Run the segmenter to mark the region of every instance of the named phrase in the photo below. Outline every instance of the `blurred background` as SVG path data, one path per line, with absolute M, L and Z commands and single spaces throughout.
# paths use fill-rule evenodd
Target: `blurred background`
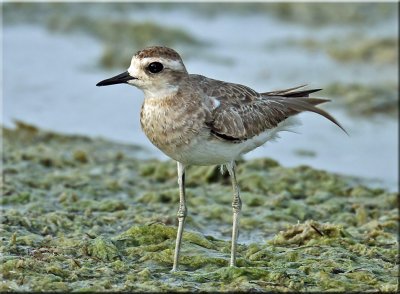
M 244 156 L 248 158 L 272 157 L 285 166 L 304 164 L 346 175 L 361 177 L 371 186 L 381 186 L 398 192 L 398 3 L 191 3 L 50 3 L 3 3 L 3 103 L 2 124 L 10 128 L 18 120 L 61 133 L 97 136 L 116 141 L 141 145 L 148 149 L 147 157 L 167 158 L 148 141 L 140 129 L 139 114 L 144 95 L 136 88 L 125 85 L 101 88 L 94 86 L 97 82 L 127 70 L 133 53 L 149 45 L 168 45 L 180 52 L 189 72 L 227 81 L 245 84 L 259 91 L 268 91 L 308 84 L 310 88 L 324 88 L 316 97 L 330 98 L 333 102 L 322 106 L 336 117 L 349 132 L 350 137 L 324 118 L 308 113 L 299 115 L 303 125 L 297 128 L 295 133 L 282 133 L 278 143 L 270 143 Z

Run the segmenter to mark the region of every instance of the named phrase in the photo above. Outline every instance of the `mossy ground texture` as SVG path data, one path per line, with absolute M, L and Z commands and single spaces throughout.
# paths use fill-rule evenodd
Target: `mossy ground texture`
M 243 204 L 238 251 L 238 268 L 229 268 L 231 217 L 231 185 L 227 176 L 221 174 L 218 167 L 191 167 L 187 173 L 187 193 L 189 213 L 183 238 L 180 271 L 171 273 L 176 231 L 176 214 L 178 199 L 175 165 L 172 161 L 140 160 L 139 148 L 86 137 L 66 136 L 43 131 L 19 122 L 16 129 L 3 129 L 3 165 L 1 237 L 1 291 L 270 291 L 396 291 L 398 275 L 398 194 L 362 186 L 355 180 L 304 166 L 285 168 L 270 158 L 238 162 L 238 180 L 241 187 Z

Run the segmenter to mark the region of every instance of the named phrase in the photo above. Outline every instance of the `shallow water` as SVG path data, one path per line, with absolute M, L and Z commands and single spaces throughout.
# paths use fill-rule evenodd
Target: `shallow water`
M 16 25 L 12 26 L 5 25 L 3 30 L 4 50 L 3 67 L 4 73 L 3 110 L 3 124 L 11 125 L 13 119 L 19 119 L 49 129 L 66 133 L 73 133 L 104 137 L 118 141 L 138 144 L 148 148 L 150 156 L 166 159 L 148 140 L 140 129 L 139 114 L 144 95 L 136 88 L 125 86 L 98 88 L 94 87 L 98 81 L 125 70 L 125 68 L 111 71 L 103 70 L 96 65 L 103 45 L 97 40 L 81 35 L 64 35 L 50 32 L 39 26 Z M 365 35 L 392 35 L 397 32 L 391 21 L 367 29 L 329 26 L 315 29 L 280 22 L 265 17 L 221 15 L 217 17 L 208 18 L 178 10 L 168 11 L 148 10 L 129 14 L 131 18 L 137 20 L 145 19 L 173 26 L 182 26 L 194 36 L 211 44 L 202 50 L 202 55 L 210 55 L 215 58 L 208 59 L 203 56 L 189 58 L 186 63 L 189 72 L 203 74 L 210 77 L 245 84 L 255 89 L 267 91 L 308 83 L 310 87 L 321 87 L 335 81 L 346 83 L 350 81 L 383 83 L 395 79 L 398 70 L 394 67 L 379 67 L 376 75 L 377 68 L 366 64 L 343 64 L 335 62 L 325 54 L 313 53 L 298 47 L 279 46 L 270 49 L 269 45 L 288 39 L 300 39 L 310 37 L 320 40 L 336 37 L 344 37 L 356 32 Z M 313 114 L 301 114 L 302 125 L 295 130 L 301 134 L 283 133 L 278 143 L 271 143 L 248 154 L 246 158 L 270 156 L 285 166 L 305 164 L 318 168 L 349 175 L 368 178 L 368 184 L 387 187 L 392 190 L 398 190 L 397 150 L 398 134 L 398 121 L 381 117 L 363 119 L 350 116 L 342 109 L 328 107 L 329 111 L 342 123 L 349 133 L 349 137 L 331 123 Z M 303 149 L 312 156 L 299 156 Z

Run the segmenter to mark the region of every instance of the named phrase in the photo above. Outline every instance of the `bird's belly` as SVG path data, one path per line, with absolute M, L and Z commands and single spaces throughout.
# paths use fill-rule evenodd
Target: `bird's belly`
M 177 152 L 176 155 L 171 157 L 180 162 L 190 165 L 216 165 L 225 164 L 235 160 L 241 155 L 253 150 L 263 144 L 274 136 L 275 132 L 267 132 L 269 133 L 264 133 L 259 136 L 256 136 L 251 139 L 241 142 L 235 143 L 218 139 L 211 136 L 209 138 L 196 140 L 189 145 Z
M 223 141 L 212 136 L 205 132 L 202 135 L 191 141 L 191 143 L 175 151 L 174 154 L 166 154 L 179 162 L 190 165 L 218 165 L 227 163 L 237 159 L 241 155 L 247 153 L 264 144 L 268 141 L 276 139 L 280 131 L 290 131 L 293 126 L 299 123 L 296 118 L 290 118 L 275 127 L 277 128 L 270 129 L 252 138 L 239 143 L 235 143 L 227 141 Z
M 241 153 L 242 149 L 241 143 L 228 143 L 217 139 L 213 139 L 207 138 L 209 139 L 200 140 L 200 139 L 192 141 L 188 146 L 186 146 L 177 152 L 173 158 L 178 161 L 188 165 L 215 165 L 224 164 L 236 159 Z

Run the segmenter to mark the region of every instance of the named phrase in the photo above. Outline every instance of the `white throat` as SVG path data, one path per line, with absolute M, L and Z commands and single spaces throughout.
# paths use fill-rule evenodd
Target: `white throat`
M 144 88 L 142 89 L 146 98 L 155 99 L 161 99 L 170 96 L 176 95 L 179 89 L 179 86 L 175 85 L 169 85 L 164 84 L 163 86 L 159 87 Z

